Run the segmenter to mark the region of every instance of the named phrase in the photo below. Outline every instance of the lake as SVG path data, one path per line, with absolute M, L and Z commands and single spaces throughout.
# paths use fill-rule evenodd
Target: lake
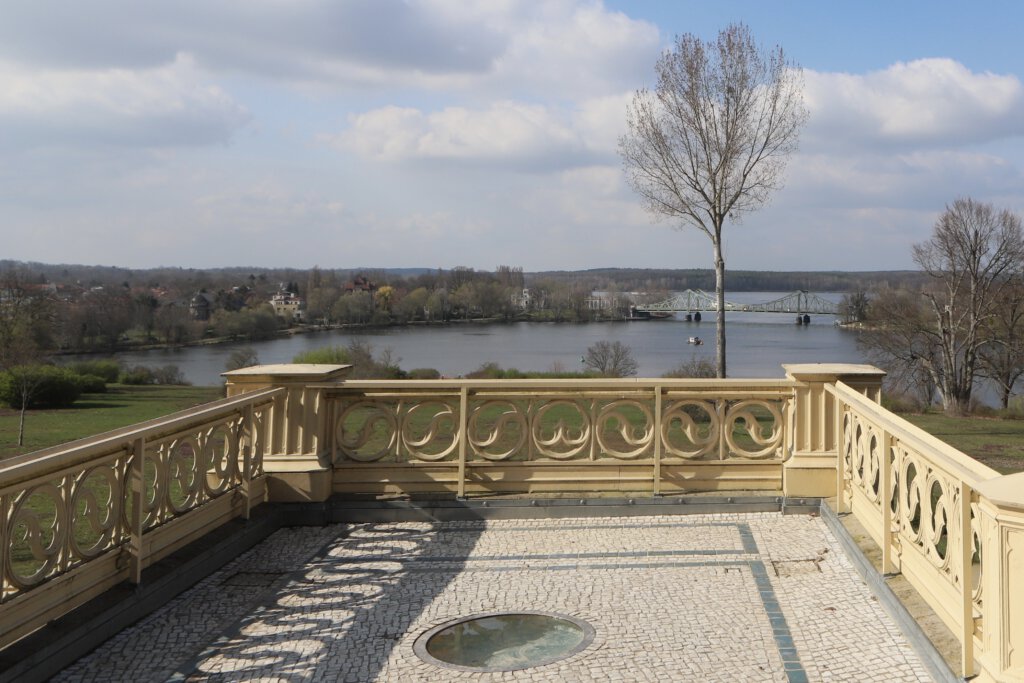
M 715 313 L 709 312 L 700 323 L 683 321 L 684 316 L 662 320 L 573 324 L 566 323 L 456 324 L 398 327 L 369 330 L 326 330 L 266 341 L 116 354 L 125 365 L 177 365 L 187 380 L 197 385 L 219 385 L 228 358 L 234 349 L 251 345 L 262 363 L 286 363 L 303 350 L 348 343 L 353 337 L 371 343 L 377 353 L 389 347 L 403 369 L 435 368 L 448 377 L 463 375 L 492 360 L 505 368 L 540 371 L 560 367 L 568 371 L 581 368 L 580 358 L 589 346 L 600 340 L 619 341 L 631 348 L 639 366 L 638 376 L 657 377 L 693 357 L 715 360 Z M 813 316 L 809 325 L 795 325 L 795 314 L 727 313 L 727 368 L 730 377 L 770 378 L 783 376 L 782 363 L 839 362 L 866 363 L 856 344 L 857 332 L 836 327 L 832 315 Z M 776 299 L 786 293 L 748 292 L 727 294 L 728 301 L 752 303 Z M 690 336 L 698 336 L 706 342 L 701 347 L 686 343 Z M 822 295 L 837 302 L 840 294 Z

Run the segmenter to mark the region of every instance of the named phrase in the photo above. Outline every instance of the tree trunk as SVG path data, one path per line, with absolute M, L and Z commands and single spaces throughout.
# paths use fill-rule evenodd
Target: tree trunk
M 21 407 L 19 419 L 18 446 L 21 447 L 24 445 L 24 432 L 26 408 L 27 401 L 23 401 Z
M 713 241 L 714 247 L 715 270 L 716 282 L 717 314 L 717 378 L 726 378 L 726 345 L 725 322 L 725 264 L 721 248 L 720 231 L 719 236 Z

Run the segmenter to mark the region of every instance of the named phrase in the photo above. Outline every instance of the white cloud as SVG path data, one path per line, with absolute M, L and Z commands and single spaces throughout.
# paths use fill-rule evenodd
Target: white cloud
M 657 27 L 609 10 L 597 0 L 552 0 L 541 3 L 486 0 L 376 0 L 372 2 L 343 2 L 310 0 L 300 3 L 269 0 L 245 3 L 242 7 L 230 0 L 182 0 L 176 3 L 91 1 L 87 21 L 76 11 L 54 11 L 49 3 L 9 0 L 0 27 L 0 59 L 50 68 L 144 69 L 168 62 L 181 52 L 191 53 L 204 68 L 308 85 L 448 88 L 521 88 L 531 92 L 562 93 L 603 92 L 635 81 L 638 69 L 648 72 L 660 46 Z
M 844 148 L 866 145 L 889 148 L 943 147 L 984 142 L 1024 134 L 1024 87 L 1016 76 L 973 72 L 952 59 L 923 59 L 905 63 L 896 63 L 886 69 L 861 75 L 807 71 L 805 95 L 811 114 L 807 145 L 816 150 Z
M 562 117 L 543 106 L 512 102 L 497 102 L 482 110 L 472 110 L 462 107 L 450 107 L 434 113 L 426 113 L 414 108 L 386 107 L 350 117 L 350 127 L 339 135 L 324 138 L 341 149 L 354 151 L 362 156 L 383 161 L 430 160 L 518 163 L 576 155 L 584 149 L 579 136 Z
M 82 143 L 121 144 L 139 146 L 196 145 L 227 142 L 233 132 L 248 121 L 248 112 L 220 88 L 209 83 L 188 55 L 178 55 L 172 63 L 148 69 L 26 69 L 7 62 L 0 62 L 0 125 L 10 146 L 29 147 Z

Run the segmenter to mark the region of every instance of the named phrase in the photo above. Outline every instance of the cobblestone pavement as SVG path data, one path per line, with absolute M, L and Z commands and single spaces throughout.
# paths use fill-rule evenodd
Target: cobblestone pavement
M 55 681 L 195 681 L 530 681 L 931 681 L 919 659 L 861 581 L 820 518 L 760 513 L 697 516 L 493 521 L 489 522 L 364 524 L 284 529 L 61 673 Z M 549 611 L 583 619 L 595 628 L 595 639 L 583 651 L 555 663 L 511 672 L 462 672 L 422 661 L 413 650 L 420 633 L 456 618 L 496 611 Z

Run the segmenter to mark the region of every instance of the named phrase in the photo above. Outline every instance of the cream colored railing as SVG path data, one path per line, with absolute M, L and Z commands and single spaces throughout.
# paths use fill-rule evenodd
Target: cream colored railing
M 270 412 L 281 389 L 266 389 L 113 432 L 0 462 L 0 568 L 0 646 L 6 645 L 57 616 L 67 612 L 123 580 L 140 581 L 142 569 L 235 516 L 248 516 L 251 505 L 263 496 L 263 458 Z
M 883 573 L 901 572 L 961 642 L 961 673 L 966 676 L 978 673 L 976 659 L 989 671 L 1003 671 L 995 680 L 1014 680 L 1006 669 L 1011 662 L 998 663 L 999 640 L 993 634 L 1006 631 L 1011 618 L 1018 624 L 1023 604 L 1013 605 L 999 576 L 1003 558 L 999 555 L 999 503 L 984 496 L 985 489 L 1006 478 L 886 410 L 840 382 L 827 388 L 837 402 L 836 418 L 841 447 L 837 466 L 838 508 L 855 515 L 881 549 Z
M 791 380 L 489 380 L 349 381 L 327 393 L 335 493 L 454 493 L 461 496 L 483 493 L 522 493 L 590 491 L 631 491 L 657 494 L 693 490 L 736 489 L 782 489 L 782 466 L 788 454 L 787 432 L 795 386 Z
M 308 365 L 261 366 L 227 373 L 229 398 L 199 409 L 0 463 L 0 553 L 0 647 L 126 579 L 138 581 L 144 567 L 262 501 L 323 503 L 333 495 L 607 493 L 672 494 L 689 491 L 763 490 L 795 497 L 837 497 L 838 508 L 856 515 L 882 550 L 885 572 L 901 571 L 962 641 L 964 674 L 979 672 L 979 680 L 1024 681 L 1024 474 L 1002 476 L 879 407 L 881 371 L 867 365 L 787 365 L 784 380 L 669 380 L 665 379 L 360 381 L 343 380 L 348 366 Z

